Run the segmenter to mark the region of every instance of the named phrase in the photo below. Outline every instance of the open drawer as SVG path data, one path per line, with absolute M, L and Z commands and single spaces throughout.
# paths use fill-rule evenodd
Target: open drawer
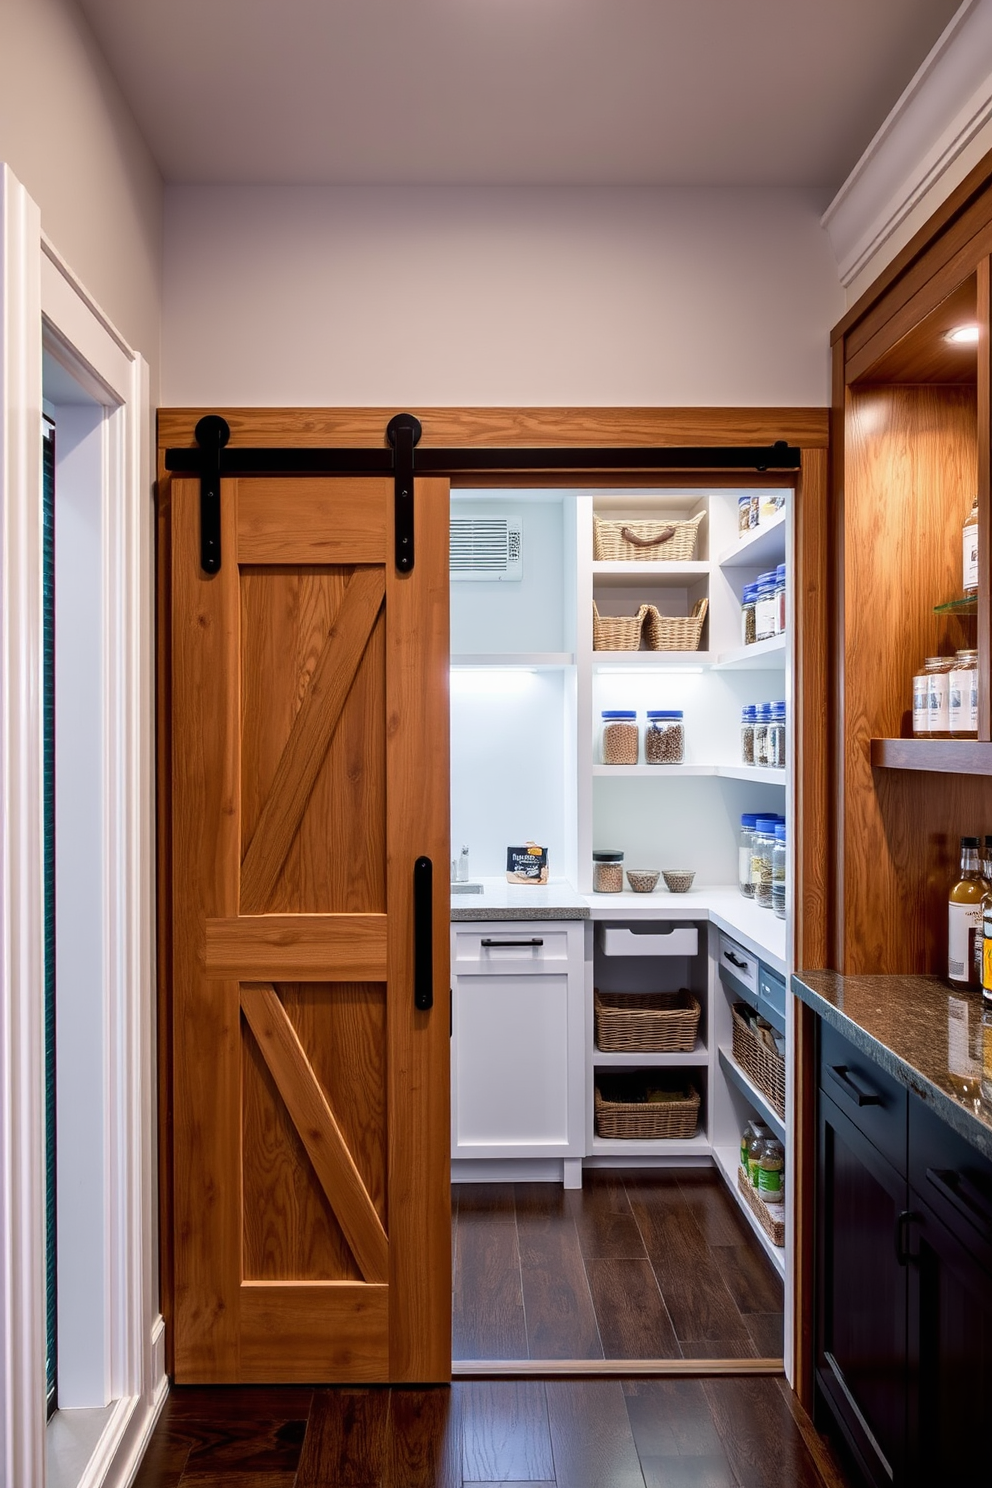
M 598 927 L 600 950 L 606 956 L 670 956 L 694 956 L 698 949 L 698 926 L 661 926 L 654 924 L 643 929 L 639 927 L 602 925 Z

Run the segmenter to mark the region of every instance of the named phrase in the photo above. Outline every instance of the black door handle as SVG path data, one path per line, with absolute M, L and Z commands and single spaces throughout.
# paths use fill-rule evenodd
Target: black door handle
M 828 1066 L 829 1071 L 838 1083 L 843 1087 L 846 1094 L 855 1101 L 859 1108 L 874 1105 L 883 1105 L 883 1100 L 879 1094 L 863 1088 L 857 1084 L 850 1074 L 847 1066 Z
M 911 1251 L 909 1247 L 909 1226 L 919 1221 L 920 1216 L 912 1211 L 903 1211 L 897 1216 L 895 1231 L 895 1246 L 897 1263 L 901 1266 L 906 1266 L 912 1261 L 918 1259 Z
M 416 1010 L 427 1011 L 433 1007 L 433 866 L 430 858 L 422 856 L 415 861 L 413 869 L 414 947 L 414 1002 Z
M 483 937 L 480 943 L 482 947 L 538 947 L 544 944 L 543 937 L 535 937 L 517 940 L 499 940 Z

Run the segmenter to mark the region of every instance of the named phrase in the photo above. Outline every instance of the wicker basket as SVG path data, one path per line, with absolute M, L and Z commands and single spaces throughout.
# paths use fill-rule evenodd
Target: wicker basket
M 604 520 L 594 515 L 593 557 L 595 561 L 655 561 L 688 562 L 694 559 L 698 530 L 703 513 L 691 519 L 670 521 L 662 520 Z
M 681 1098 L 663 1102 L 649 1102 L 646 1097 L 648 1080 L 657 1087 L 663 1080 L 653 1072 L 650 1077 L 642 1073 L 625 1076 L 601 1076 L 595 1087 L 595 1132 L 602 1138 L 624 1140 L 690 1139 L 696 1133 L 700 1103 L 699 1092 L 687 1082 L 678 1086 Z
M 694 1049 L 701 1011 L 699 1002 L 687 989 L 671 992 L 638 993 L 604 992 L 594 989 L 595 1046 L 603 1052 L 690 1052 Z
M 708 608 L 708 599 L 702 598 L 696 603 L 690 616 L 662 616 L 654 605 L 645 606 L 644 631 L 648 649 L 656 651 L 693 651 L 699 649 L 703 626 Z
M 785 1119 L 785 1059 L 761 1042 L 737 1010 L 739 1005 L 733 1005 L 732 1010 L 732 1050 L 735 1061 L 748 1075 L 756 1086 L 765 1094 L 780 1117 Z
M 750 1210 L 776 1247 L 785 1247 L 785 1228 L 784 1219 L 775 1214 L 775 1210 L 784 1210 L 784 1205 L 768 1206 L 754 1188 L 743 1168 L 738 1166 L 737 1179 L 739 1188 Z
M 620 617 L 600 616 L 594 600 L 593 605 L 593 649 L 609 651 L 631 650 L 635 651 L 639 649 L 644 620 L 651 606 L 642 605 L 635 617 Z

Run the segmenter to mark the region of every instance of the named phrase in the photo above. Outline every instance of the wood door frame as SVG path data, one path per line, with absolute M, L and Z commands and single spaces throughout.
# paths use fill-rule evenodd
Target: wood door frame
M 396 412 L 413 412 L 423 425 L 422 447 L 626 447 L 767 444 L 783 439 L 801 449 L 801 466 L 797 481 L 794 736 L 798 743 L 795 791 L 797 851 L 794 964 L 805 971 L 829 965 L 834 830 L 831 821 L 832 746 L 821 682 L 827 677 L 834 638 L 830 626 L 828 493 L 829 408 L 437 407 L 269 408 L 163 408 L 158 411 L 158 496 L 156 578 L 157 819 L 160 1241 L 162 1313 L 166 1320 L 167 1368 L 172 1368 L 171 1068 L 169 1034 L 171 1019 L 170 917 L 167 886 L 171 882 L 169 773 L 169 476 L 163 456 L 167 447 L 196 445 L 193 429 L 203 413 L 218 413 L 230 424 L 232 444 L 383 447 L 385 425 Z M 804 1407 L 812 1406 L 812 1183 L 802 1176 L 812 1172 L 815 1152 L 815 1083 L 809 1077 L 813 1059 L 810 1019 L 798 1017 L 795 1041 L 795 1198 L 793 1384 Z M 647 483 L 590 473 L 566 477 L 569 486 Z M 503 487 L 526 483 L 523 477 L 492 477 Z M 544 485 L 565 483 L 541 477 Z

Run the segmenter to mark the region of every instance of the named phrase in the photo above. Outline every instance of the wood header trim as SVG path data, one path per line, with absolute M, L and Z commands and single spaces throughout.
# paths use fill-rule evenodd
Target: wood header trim
M 387 917 L 383 914 L 341 914 L 333 915 L 268 915 L 207 919 L 205 929 L 205 969 L 208 976 L 230 979 L 285 981 L 385 982 L 387 972 Z

